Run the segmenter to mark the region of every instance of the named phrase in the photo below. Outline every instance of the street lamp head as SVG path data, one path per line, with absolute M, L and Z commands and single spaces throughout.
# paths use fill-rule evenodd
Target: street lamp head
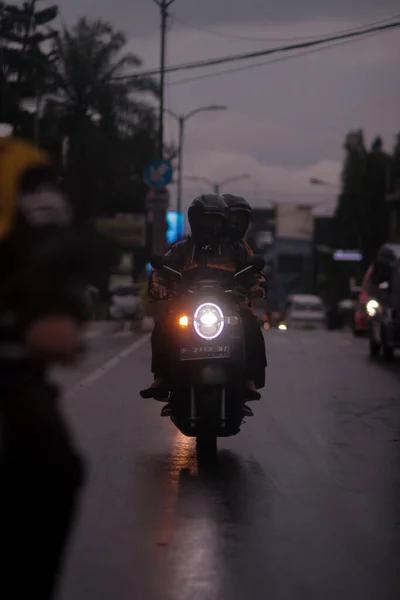
M 312 185 L 318 185 L 328 187 L 335 188 L 339 189 L 340 186 L 337 184 L 330 182 L 325 181 L 318 178 L 312 177 L 311 179 L 310 177 L 309 183 Z
M 243 180 L 247 180 L 251 178 L 252 177 L 248 174 L 242 174 L 240 175 L 231 177 L 224 180 L 219 183 L 220 186 L 225 185 L 229 183 L 232 183 L 237 182 Z
M 226 110 L 227 107 L 224 105 L 205 105 L 207 106 L 202 106 L 195 109 L 185 115 L 182 119 L 186 120 L 199 113 L 204 112 L 209 112 L 213 111 Z

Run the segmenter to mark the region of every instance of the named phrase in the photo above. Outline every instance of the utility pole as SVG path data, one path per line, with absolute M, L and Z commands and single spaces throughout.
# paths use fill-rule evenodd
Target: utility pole
M 177 121 L 179 129 L 178 154 L 177 200 L 177 212 L 181 213 L 182 195 L 183 162 L 184 129 L 186 121 L 199 113 L 204 112 L 223 110 L 227 108 L 225 105 L 206 105 L 195 109 L 188 113 L 183 115 L 178 115 L 168 108 L 164 110 Z
M 178 219 L 181 212 L 182 198 L 182 188 L 183 166 L 183 149 L 184 133 L 185 117 L 181 115 L 178 118 L 179 129 L 178 156 L 178 175 L 177 198 L 177 205 Z
M 161 16 L 160 56 L 160 95 L 158 131 L 158 147 L 156 151 L 159 158 L 163 159 L 164 141 L 164 129 L 163 125 L 164 117 L 164 93 L 165 57 L 166 33 L 168 13 L 168 9 L 174 0 L 154 0 L 155 4 L 159 7 Z M 149 212 L 147 217 L 151 224 L 148 230 L 148 238 L 151 240 L 152 254 L 163 254 L 165 250 L 166 224 L 166 217 L 169 201 L 168 191 L 165 189 L 166 195 L 165 202 L 156 202 L 156 204 Z
M 158 144 L 159 158 L 163 158 L 164 135 L 163 137 L 164 129 L 163 125 L 164 117 L 164 94 L 165 60 L 166 32 L 167 19 L 168 17 L 168 8 L 175 0 L 154 0 L 154 1 L 160 9 L 161 19 L 161 37 L 160 60 L 160 94 L 159 117 L 159 135 Z

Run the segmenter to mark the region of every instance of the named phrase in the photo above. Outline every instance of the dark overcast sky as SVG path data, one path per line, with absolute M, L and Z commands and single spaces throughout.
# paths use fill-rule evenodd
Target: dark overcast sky
M 328 0 L 282 0 L 278 2 L 269 2 L 262 0 L 176 0 L 171 7 L 171 11 L 176 12 L 183 19 L 200 24 L 242 23 L 258 21 L 294 21 L 321 18 L 354 18 L 360 21 L 383 17 L 400 12 L 400 5 L 398 0 Z M 142 31 L 154 28 L 154 15 L 156 7 L 152 0 L 63 0 L 59 3 L 66 18 L 75 18 L 82 14 L 100 14 L 124 28 L 130 27 L 132 31 Z
M 349 128 L 364 127 L 369 141 L 377 132 L 383 135 L 387 146 L 391 146 L 396 132 L 400 130 L 400 84 L 398 61 L 400 54 L 400 29 L 347 45 L 267 66 L 178 85 L 170 85 L 191 76 L 210 73 L 213 69 L 169 75 L 166 99 L 168 107 L 176 112 L 187 112 L 199 106 L 212 103 L 227 104 L 228 110 L 222 113 L 203 113 L 186 124 L 185 172 L 214 179 L 220 179 L 246 172 L 252 179 L 238 186 L 238 191 L 246 192 L 255 202 L 263 203 L 266 197 L 281 199 L 306 198 L 317 191 L 308 185 L 310 175 L 336 182 L 340 171 L 343 139 Z M 313 36 L 350 28 L 400 14 L 400 0 L 283 0 L 276 2 L 261 0 L 175 0 L 170 9 L 171 19 L 168 37 L 168 62 L 172 64 L 216 56 L 246 52 L 278 44 L 275 40 Z M 60 0 L 62 19 L 69 24 L 81 16 L 108 19 L 127 34 L 130 50 L 141 56 L 147 68 L 157 67 L 159 52 L 159 10 L 152 0 Z M 166 120 L 166 138 L 176 139 L 176 125 L 171 119 Z M 193 192 L 193 184 L 187 183 L 187 197 Z

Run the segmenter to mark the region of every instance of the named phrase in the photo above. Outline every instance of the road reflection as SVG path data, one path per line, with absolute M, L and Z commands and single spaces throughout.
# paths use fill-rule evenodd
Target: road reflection
M 163 586 L 165 599 L 186 600 L 197 598 L 210 600 L 236 596 L 234 588 L 236 562 L 241 552 L 238 547 L 246 542 L 246 530 L 252 530 L 252 538 L 260 515 L 253 505 L 261 493 L 266 494 L 265 487 L 257 481 L 264 475 L 260 466 L 255 461 L 245 462 L 233 452 L 220 450 L 217 463 L 213 467 L 199 468 L 196 461 L 194 440 L 183 437 L 178 431 L 174 439 L 172 453 L 167 456 L 147 460 L 147 475 L 152 474 L 153 482 L 152 489 L 158 488 L 157 512 L 151 512 L 156 518 L 152 525 L 155 537 L 158 589 Z M 158 485 L 154 485 L 157 477 Z

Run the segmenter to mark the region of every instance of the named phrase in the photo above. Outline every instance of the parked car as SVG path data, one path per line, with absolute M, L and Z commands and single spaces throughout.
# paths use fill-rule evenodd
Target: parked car
M 400 347 L 400 244 L 385 244 L 379 251 L 373 265 L 368 289 L 369 297 L 366 306 L 368 317 L 369 349 L 371 357 L 378 356 L 382 350 L 384 360 L 390 360 L 395 349 Z
M 341 321 L 343 326 L 352 328 L 353 326 L 356 301 L 351 298 L 345 298 L 338 303 L 338 309 Z
M 325 326 L 326 314 L 324 303 L 317 295 L 296 294 L 289 297 L 285 317 L 285 323 L 288 328 L 308 328 L 312 329 L 317 328 L 321 328 Z
M 144 303 L 142 298 L 140 295 L 141 287 L 132 283 L 131 285 L 121 285 L 112 290 L 111 300 L 109 309 L 110 315 L 113 320 L 124 322 L 129 321 L 140 321 L 144 315 Z
M 368 302 L 369 296 L 369 292 L 368 292 L 371 275 L 373 270 L 373 266 L 371 265 L 366 272 L 364 276 L 356 305 L 354 311 L 353 332 L 355 336 L 359 337 L 363 336 L 367 333 L 368 329 L 368 314 L 366 308 Z
M 83 299 L 86 315 L 89 320 L 98 318 L 97 316 L 97 312 L 99 301 L 99 291 L 95 286 L 87 285 L 84 290 Z

